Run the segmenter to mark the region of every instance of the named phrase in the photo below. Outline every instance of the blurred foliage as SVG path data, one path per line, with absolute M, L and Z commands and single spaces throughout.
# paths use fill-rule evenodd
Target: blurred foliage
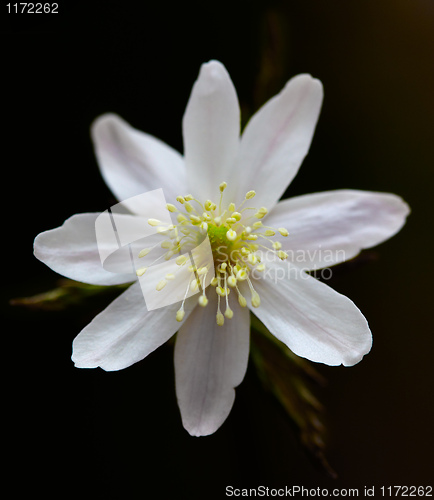
M 324 387 L 327 381 L 320 375 L 309 361 L 296 355 L 268 331 L 268 330 L 252 313 L 251 318 L 251 356 L 263 385 L 265 389 L 275 396 L 298 430 L 301 443 L 309 453 L 330 477 L 337 478 L 336 473 L 329 464 L 325 456 L 325 439 L 326 429 L 321 418 L 325 410 L 309 386 L 314 385 Z
M 67 279 L 60 279 L 57 283 L 57 287 L 48 291 L 37 294 L 33 296 L 11 299 L 10 304 L 14 306 L 24 306 L 31 309 L 49 311 L 62 311 L 74 306 L 79 306 L 89 299 L 102 299 L 106 298 L 108 300 L 115 297 L 115 295 L 126 289 L 130 285 L 100 286 L 87 284 Z

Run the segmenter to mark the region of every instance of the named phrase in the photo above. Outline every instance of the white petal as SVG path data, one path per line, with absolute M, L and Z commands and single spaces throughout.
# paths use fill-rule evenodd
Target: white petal
M 178 195 L 185 192 L 185 169 L 182 156 L 175 150 L 155 137 L 135 129 L 117 115 L 111 114 L 104 114 L 93 123 L 91 131 L 96 155 L 104 180 L 119 201 L 123 202 L 129 198 L 153 190 L 162 188 L 168 202 L 175 199 Z M 134 201 L 124 203 L 134 213 L 140 213 L 140 206 L 136 206 Z
M 208 292 L 209 303 L 205 308 L 197 307 L 179 331 L 176 339 L 175 356 L 176 391 L 184 427 L 191 435 L 200 436 L 212 434 L 222 425 L 231 410 L 235 396 L 234 388 L 241 383 L 247 367 L 249 348 L 249 335 L 250 329 L 249 312 L 247 308 L 234 307 L 234 315 L 232 319 L 226 319 L 223 326 L 216 325 L 216 295 L 213 288 Z
M 202 66 L 198 78 L 193 87 L 183 120 L 184 153 L 187 171 L 187 178 L 188 188 L 191 193 L 202 200 L 210 199 L 215 201 L 220 195 L 218 187 L 225 180 L 228 184 L 227 193 L 236 188 L 236 183 L 232 181 L 236 172 L 233 169 L 239 146 L 240 116 L 238 100 L 234 86 L 224 66 L 219 61 L 211 61 Z
M 75 215 L 66 220 L 62 226 L 39 234 L 36 238 L 34 244 L 34 255 L 57 273 L 74 280 L 96 285 L 112 285 L 130 282 L 135 279 L 134 274 L 130 273 L 118 274 L 106 271 L 103 267 L 97 245 L 95 227 L 95 220 L 101 215 L 97 213 L 86 213 Z
M 285 227 L 289 232 L 289 237 L 282 237 L 277 232 L 277 237 L 282 243 L 291 260 L 301 267 L 311 269 L 326 267 L 352 258 L 363 249 L 372 247 L 388 239 L 401 229 L 409 212 L 409 207 L 401 198 L 393 194 L 351 190 L 337 190 L 292 198 L 278 203 L 266 220 L 266 224 L 276 228 Z
M 110 371 L 123 369 L 141 360 L 169 339 L 181 325 L 175 318 L 176 312 L 179 308 L 179 303 L 149 312 L 146 309 L 144 299 L 139 284 L 135 283 L 98 315 L 92 321 L 74 340 L 72 360 L 78 368 L 93 368 L 99 366 L 105 370 Z M 190 302 L 185 306 L 186 318 L 191 311 L 191 304 L 197 304 Z
M 341 365 L 350 366 L 359 362 L 365 354 L 369 352 L 372 344 L 372 337 L 366 320 L 360 311 L 351 300 L 298 269 L 293 264 L 267 262 L 267 270 L 264 275 L 264 279 L 255 280 L 254 285 L 261 298 L 261 307 L 252 309 L 254 313 L 277 338 L 284 343 L 296 354 L 312 361 L 324 363 L 328 365 Z
M 252 189 L 256 190 L 255 206 L 266 206 L 269 210 L 273 207 L 297 173 L 300 166 L 309 149 L 321 107 L 323 92 L 321 82 L 308 75 L 304 74 L 295 77 L 289 81 L 281 92 L 266 103 L 249 121 L 242 135 L 240 149 L 240 158 L 237 167 L 241 172 L 239 188 L 242 194 Z

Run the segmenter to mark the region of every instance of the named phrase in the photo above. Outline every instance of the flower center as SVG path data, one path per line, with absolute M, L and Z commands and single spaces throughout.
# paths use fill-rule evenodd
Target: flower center
M 193 248 L 199 243 L 199 239 L 208 236 L 212 251 L 213 263 L 198 268 L 193 265 L 189 265 L 190 277 L 184 299 L 176 315 L 177 321 L 182 321 L 185 315 L 184 304 L 189 290 L 202 290 L 197 303 L 204 308 L 208 303 L 206 284 L 206 278 L 211 266 L 214 266 L 214 277 L 210 282 L 218 297 L 216 319 L 217 325 L 224 325 L 225 318 L 231 319 L 234 313 L 230 306 L 229 296 L 232 289 L 236 293 L 239 306 L 247 307 L 247 301 L 239 289 L 240 282 L 246 281 L 251 295 L 252 307 L 260 307 L 260 298 L 252 283 L 252 273 L 262 272 L 267 268 L 263 258 L 264 250 L 271 252 L 283 261 L 289 256 L 281 249 L 281 242 L 272 240 L 278 231 L 282 236 L 288 236 L 288 231 L 284 228 L 274 228 L 264 225 L 262 219 L 269 213 L 266 207 L 257 208 L 245 205 L 247 201 L 255 197 L 256 192 L 252 190 L 247 193 L 243 201 L 238 207 L 232 202 L 223 207 L 223 194 L 227 185 L 225 181 L 219 185 L 220 197 L 218 205 L 211 200 L 201 201 L 191 195 L 179 196 L 175 199 L 180 204 L 179 208 L 172 204 L 167 204 L 167 210 L 176 214 L 178 224 L 168 226 L 155 219 L 149 219 L 147 223 L 157 227 L 157 231 L 169 234 L 170 239 L 162 242 L 161 247 L 168 251 L 163 256 L 167 261 L 175 256 L 177 266 L 185 266 L 188 260 L 185 254 L 186 249 Z M 157 291 L 162 290 L 175 275 L 167 275 L 156 286 Z M 152 249 L 146 248 L 139 253 L 139 258 L 147 255 Z M 148 268 L 144 267 L 137 270 L 137 275 L 142 276 Z

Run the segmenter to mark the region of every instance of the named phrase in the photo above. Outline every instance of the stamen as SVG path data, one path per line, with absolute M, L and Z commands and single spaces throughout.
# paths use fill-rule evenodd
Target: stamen
M 226 295 L 226 304 L 225 317 L 229 319 L 231 319 L 233 316 L 233 311 L 230 309 L 228 299 L 228 294 L 227 292 Z M 227 287 L 227 276 L 225 273 L 225 289 L 228 293 L 229 292 L 228 288 Z
M 199 298 L 198 301 L 200 306 L 201 305 L 202 307 L 206 307 L 208 303 L 208 300 L 205 293 L 205 288 L 207 269 L 205 268 L 201 268 L 206 270 L 206 272 L 204 274 L 202 286 L 202 294 Z M 199 270 L 198 275 L 199 273 L 202 270 Z
M 148 218 L 148 224 L 155 227 L 156 226 L 158 226 L 162 223 L 159 220 L 150 218 L 149 220 Z
M 280 227 L 282 228 L 278 228 L 279 233 L 283 236 L 286 237 L 290 234 L 289 233 L 287 229 Z
M 166 279 L 163 279 L 159 281 L 156 287 L 157 292 L 158 291 L 160 291 L 166 286 L 167 282 Z
M 181 322 L 183 319 L 185 315 L 185 310 L 184 312 L 183 304 L 180 309 L 177 311 L 176 316 L 176 320 L 179 322 Z
M 223 326 L 224 322 L 224 317 L 220 309 L 220 296 L 218 296 L 218 304 L 217 308 L 216 321 L 219 326 Z
M 150 248 L 146 248 L 141 250 L 138 255 L 139 259 L 140 258 L 144 257 L 154 248 L 156 247 L 152 247 Z
M 237 280 L 235 276 L 234 275 L 230 275 L 232 276 L 229 276 L 228 280 L 226 281 L 228 281 L 228 285 L 232 287 L 235 287 L 237 282 Z
M 259 295 L 255 290 L 249 278 L 247 278 L 248 283 L 251 293 L 251 298 L 252 306 L 255 307 L 259 307 L 260 305 L 260 299 Z
M 184 304 L 190 288 L 191 278 L 191 276 L 188 285 L 180 308 L 177 312 L 176 315 L 176 320 L 180 323 L 183 319 L 185 315 L 184 306 Z
M 277 252 L 278 257 L 282 260 L 284 260 L 288 258 L 288 254 L 285 252 L 280 250 L 280 251 Z
M 185 255 L 181 255 L 177 257 L 175 261 L 177 265 L 181 266 L 185 264 L 187 260 L 187 257 Z
M 254 216 L 259 219 L 262 219 L 266 214 L 267 216 L 268 211 L 266 207 L 261 207 Z
M 137 269 L 136 273 L 138 277 L 142 276 L 146 271 L 149 268 L 145 267 L 144 267 Z
M 226 234 L 226 236 L 229 241 L 233 241 L 237 238 L 237 234 L 234 230 L 230 229 Z
M 198 300 L 199 305 L 203 306 L 201 307 L 206 307 L 209 301 L 205 295 L 201 295 Z

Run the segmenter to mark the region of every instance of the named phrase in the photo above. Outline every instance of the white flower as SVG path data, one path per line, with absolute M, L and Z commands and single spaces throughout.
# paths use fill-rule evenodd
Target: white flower
M 224 66 L 215 60 L 203 65 L 192 91 L 183 120 L 184 156 L 154 137 L 134 129 L 116 115 L 104 115 L 94 122 L 92 134 L 102 175 L 117 198 L 123 200 L 133 214 L 146 217 L 129 197 L 163 187 L 170 213 L 178 217 L 179 227 L 195 225 L 208 234 L 213 246 L 216 276 L 209 288 L 181 303 L 148 312 L 137 281 L 93 320 L 74 340 L 73 359 L 77 367 L 120 370 L 144 358 L 178 331 L 175 350 L 176 392 L 184 426 L 191 435 L 207 435 L 215 432 L 228 416 L 235 397 L 234 388 L 240 384 L 246 371 L 249 348 L 250 308 L 273 334 L 299 356 L 330 365 L 354 365 L 371 349 L 371 334 L 366 320 L 352 301 L 304 272 L 337 264 L 389 238 L 400 230 L 410 209 L 399 197 L 391 194 L 346 190 L 319 193 L 278 201 L 293 178 L 308 151 L 321 106 L 323 93 L 321 83 L 308 75 L 300 75 L 290 80 L 281 92 L 263 106 L 249 121 L 240 139 L 240 112 L 235 89 Z M 103 269 L 96 245 L 95 222 L 98 214 L 87 213 L 72 216 L 61 227 L 39 234 L 35 241 L 35 256 L 55 271 L 72 279 L 92 284 L 113 285 L 131 280 L 130 275 L 115 274 Z M 218 245 L 228 247 L 223 260 Z M 146 279 L 145 266 L 136 273 Z M 176 251 L 176 240 L 165 244 Z M 164 278 L 159 287 L 169 286 Z

